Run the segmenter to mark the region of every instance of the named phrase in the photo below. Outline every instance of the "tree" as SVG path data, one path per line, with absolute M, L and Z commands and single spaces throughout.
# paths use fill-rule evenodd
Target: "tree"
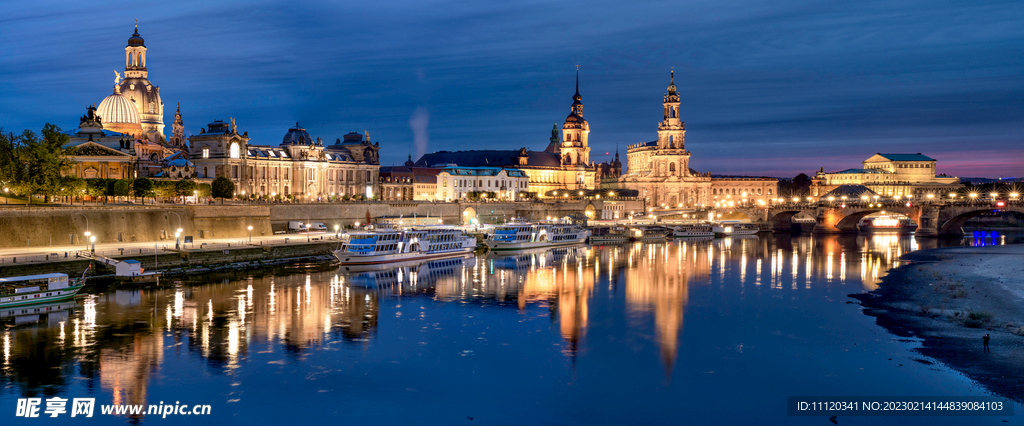
M 222 176 L 217 178 L 212 182 L 211 189 L 211 195 L 216 198 L 220 198 L 223 205 L 223 200 L 226 198 L 233 198 L 234 196 L 235 186 L 233 182 L 225 177 Z
M 61 190 L 57 193 L 63 196 L 72 197 L 72 204 L 73 202 L 73 197 L 84 195 L 87 186 L 85 180 L 74 176 L 68 176 L 61 177 Z
M 107 191 L 108 187 L 105 179 L 93 178 L 95 179 L 86 179 L 86 194 L 94 199 L 108 195 Z
M 133 186 L 133 193 L 135 197 L 143 197 L 143 205 L 146 197 L 153 195 L 154 185 L 153 181 L 147 178 L 143 177 L 135 180 Z
M 114 181 L 113 188 L 111 195 L 118 197 L 127 197 L 131 195 L 132 180 L 126 179 L 119 179 Z
M 23 174 L 21 169 L 24 164 L 19 160 L 20 148 L 20 137 L 12 133 L 4 134 L 2 129 L 0 129 L 0 182 L 6 189 L 15 186 Z
M 809 176 L 803 173 L 801 173 L 793 178 L 792 183 L 793 187 L 793 191 L 802 195 L 809 194 L 809 190 L 811 186 L 812 182 Z
M 48 123 L 42 129 L 42 138 L 38 137 L 35 133 L 26 129 L 21 136 L 21 152 L 20 159 L 24 164 L 23 173 L 19 180 L 23 195 L 27 195 L 30 203 L 32 195 L 37 194 L 44 195 L 44 201 L 49 201 L 49 196 L 56 194 L 60 189 L 60 179 L 63 173 L 71 167 L 72 162 L 67 158 L 64 147 L 68 142 L 70 137 L 62 132 L 59 127 Z
M 197 186 L 195 182 L 189 179 L 183 179 L 176 182 L 174 187 L 176 195 L 184 198 L 184 197 L 192 195 L 197 191 Z

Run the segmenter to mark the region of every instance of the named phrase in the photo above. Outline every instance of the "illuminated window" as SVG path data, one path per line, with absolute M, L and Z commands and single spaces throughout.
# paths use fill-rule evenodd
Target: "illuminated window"
M 232 143 L 230 146 L 230 158 L 234 159 L 238 159 L 240 154 L 240 148 L 238 144 L 239 143 Z
M 204 146 L 202 149 L 202 158 L 207 159 L 209 158 L 210 147 Z

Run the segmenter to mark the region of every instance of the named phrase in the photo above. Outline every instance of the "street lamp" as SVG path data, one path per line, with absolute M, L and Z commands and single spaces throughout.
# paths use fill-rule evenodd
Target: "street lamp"
M 306 223 L 305 225 L 307 232 L 307 242 L 311 241 L 310 240 L 310 228 L 311 224 L 310 223 Z
M 249 242 L 251 245 L 251 233 L 253 228 L 250 224 L 248 227 L 249 237 Z
M 336 224 L 334 225 L 334 229 L 336 233 L 336 239 L 340 238 L 339 237 L 339 226 L 340 225 Z
M 9 190 L 10 189 L 6 187 L 4 188 L 5 196 L 5 204 L 8 204 L 8 200 L 7 198 Z
M 84 234 L 86 241 L 86 248 L 88 251 L 89 247 L 89 244 L 90 240 L 94 241 L 94 237 L 89 237 L 91 236 L 91 232 L 87 230 Z
M 179 238 L 182 232 L 182 229 L 180 228 L 179 227 L 176 231 L 175 235 L 176 243 L 176 250 L 180 250 L 180 245 Z
M 91 251 L 93 253 L 95 253 L 95 236 L 90 236 L 89 239 L 90 243 L 92 244 Z

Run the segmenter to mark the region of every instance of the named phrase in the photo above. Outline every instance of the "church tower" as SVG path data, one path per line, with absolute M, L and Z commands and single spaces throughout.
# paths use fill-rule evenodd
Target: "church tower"
M 679 112 L 680 100 L 674 80 L 674 70 L 670 75 L 670 84 L 664 97 L 664 116 L 663 121 L 659 124 L 657 149 L 684 149 L 685 125 L 679 117 Z
M 141 137 L 154 142 L 165 142 L 163 115 L 163 103 L 161 99 L 159 86 L 155 86 L 148 80 L 147 59 L 147 50 L 144 40 L 138 32 L 138 26 L 136 21 L 134 33 L 128 40 L 125 50 L 125 78 L 118 83 L 120 93 L 131 101 L 137 110 L 140 118 L 143 132 Z
M 172 127 L 172 137 L 170 141 L 176 147 L 184 149 L 186 140 L 184 133 L 184 129 L 183 122 L 180 110 L 180 103 L 178 103 Z
M 563 126 L 563 136 L 560 150 L 562 167 L 566 166 L 578 168 L 587 167 L 589 164 L 589 155 L 590 149 L 588 145 L 589 129 L 589 125 L 587 121 L 583 119 L 581 96 L 579 92 L 579 77 L 577 68 L 576 91 L 571 108 L 571 112 L 567 117 Z

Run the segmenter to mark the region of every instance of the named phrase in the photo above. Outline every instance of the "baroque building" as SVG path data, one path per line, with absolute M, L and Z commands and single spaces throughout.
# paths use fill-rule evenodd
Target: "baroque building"
M 160 88 L 149 81 L 147 65 L 148 55 L 144 39 L 139 35 L 137 22 L 134 34 L 129 38 L 125 51 L 125 60 L 124 79 L 116 72 L 114 94 L 101 102 L 98 113 L 106 123 L 107 129 L 121 133 L 126 133 L 155 142 L 165 142 L 163 116 L 164 105 L 160 96 Z M 130 117 L 125 115 L 127 107 L 136 111 Z M 132 121 L 138 122 L 139 133 L 132 133 L 135 129 Z M 124 100 L 112 98 L 121 95 Z
M 720 205 L 729 206 L 738 203 L 767 203 L 777 195 L 777 179 L 762 177 L 719 177 L 696 171 L 690 167 L 691 152 L 685 148 L 685 124 L 680 117 L 680 98 L 677 87 L 674 83 L 674 72 L 670 72 L 670 85 L 663 99 L 663 120 L 658 124 L 658 140 L 628 145 L 627 154 L 627 171 L 620 176 L 602 180 L 602 187 L 632 189 L 647 202 L 648 207 L 683 208 L 696 208 Z
M 570 111 L 563 124 L 561 138 L 556 124 L 552 129 L 550 142 L 544 150 L 538 151 L 529 150 L 524 147 L 518 150 L 499 150 L 441 151 L 426 154 L 415 162 L 416 167 L 442 168 L 449 166 L 514 168 L 522 171 L 527 177 L 530 192 L 535 192 L 540 197 L 546 197 L 550 193 L 561 191 L 591 190 L 598 187 L 598 165 L 590 163 L 589 124 L 583 117 L 583 108 L 582 97 L 579 92 L 579 77 L 577 72 L 576 89 Z
M 89 106 L 85 115 L 81 116 L 78 130 L 66 132 L 70 138 L 65 146 L 70 160 L 74 163 L 72 167 L 66 174 L 81 178 L 95 178 L 128 179 L 137 177 L 136 169 L 137 159 L 135 149 L 135 141 L 128 135 L 104 129 L 104 125 L 93 106 Z
M 371 144 L 368 135 L 365 141 L 362 134 L 350 133 L 333 145 L 325 146 L 322 138 L 313 139 L 298 123 L 287 132 L 278 146 L 252 145 L 247 132 L 239 134 L 233 118 L 229 124 L 219 120 L 209 124 L 208 129 L 200 129 L 200 134 L 189 136 L 190 158 L 198 178 L 228 177 L 235 185 L 237 194 L 241 196 L 290 196 L 307 201 L 326 201 L 332 198 L 351 197 L 373 198 L 378 192 L 379 144 Z
M 918 153 L 914 154 L 889 154 L 877 153 L 862 162 L 862 168 L 850 169 L 834 172 L 824 172 L 823 168 L 816 173 L 812 180 L 810 191 L 812 196 L 820 197 L 842 185 L 863 185 L 879 195 L 890 197 L 896 196 L 925 197 L 930 194 L 934 197 L 940 197 L 947 193 L 955 191 L 962 187 L 959 178 L 936 174 L 937 160 Z

